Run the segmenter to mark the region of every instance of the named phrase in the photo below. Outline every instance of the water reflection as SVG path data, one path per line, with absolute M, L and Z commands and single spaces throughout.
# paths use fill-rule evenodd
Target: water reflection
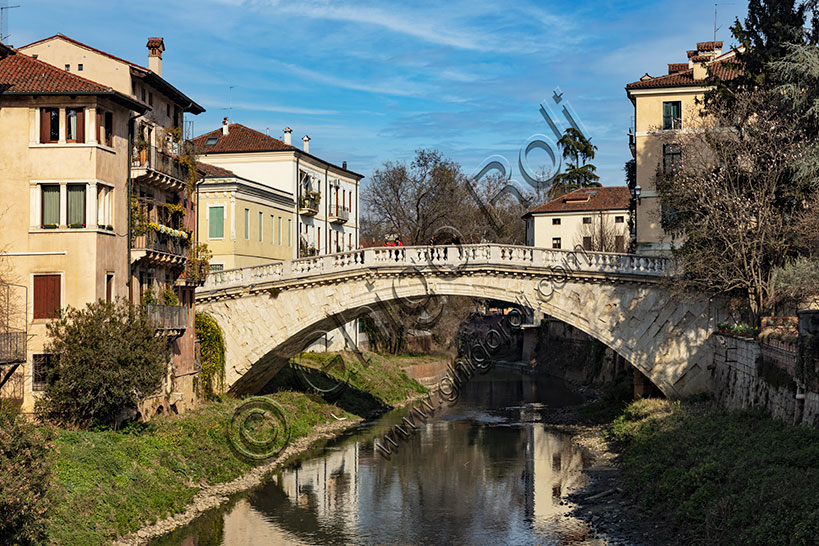
M 374 443 L 402 414 L 393 414 L 343 439 L 320 453 L 278 473 L 264 486 L 242 497 L 223 513 L 210 517 L 224 526 L 218 544 L 233 545 L 254 543 L 277 544 L 545 544 L 581 540 L 587 532 L 583 524 L 565 516 L 571 509 L 563 502 L 570 491 L 583 484 L 584 457 L 567 436 L 544 426 L 542 416 L 555 406 L 575 402 L 571 394 L 551 380 L 540 380 L 509 372 L 497 371 L 471 381 L 456 406 L 441 410 L 413 437 L 403 442 L 388 462 L 374 451 Z M 158 544 L 202 543 L 198 522 Z

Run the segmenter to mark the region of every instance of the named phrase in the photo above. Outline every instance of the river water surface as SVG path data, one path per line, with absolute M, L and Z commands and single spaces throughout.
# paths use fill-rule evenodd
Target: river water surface
M 567 515 L 572 509 L 564 500 L 570 492 L 586 483 L 581 471 L 588 462 L 580 449 L 574 446 L 570 436 L 548 428 L 549 412 L 580 400 L 556 379 L 526 375 L 508 370 L 495 370 L 469 381 L 455 405 L 439 409 L 411 438 L 402 441 L 387 461 L 373 446 L 408 410 L 398 410 L 356 428 L 328 444 L 305 455 L 273 475 L 268 483 L 236 497 L 224 508 L 204 515 L 188 526 L 155 541 L 154 545 L 202 545 L 288 544 L 301 545 L 398 544 L 436 545 L 441 544 L 562 544 L 568 542 L 588 544 L 586 524 Z

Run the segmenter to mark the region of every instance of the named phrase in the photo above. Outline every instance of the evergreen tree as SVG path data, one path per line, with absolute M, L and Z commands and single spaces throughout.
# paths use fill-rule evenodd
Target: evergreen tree
M 596 167 L 587 161 L 594 159 L 596 147 L 590 143 L 583 133 L 572 127 L 568 127 L 558 142 L 564 159 L 573 161 L 567 161 L 565 171 L 555 176 L 549 191 L 549 197 L 553 199 L 579 188 L 585 187 L 602 186 L 599 182 L 599 176 L 595 174 Z

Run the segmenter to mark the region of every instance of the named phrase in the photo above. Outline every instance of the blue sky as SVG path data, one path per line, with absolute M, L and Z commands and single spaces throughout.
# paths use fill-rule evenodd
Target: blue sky
M 552 2 L 420 1 L 414 2 L 231 0 L 52 1 L 14 0 L 22 7 L 9 11 L 9 42 L 17 47 L 59 32 L 137 63 L 147 65 L 146 37 L 163 35 L 166 45 L 162 75 L 208 110 L 194 119 L 196 135 L 217 128 L 228 112 L 229 86 L 233 86 L 231 120 L 280 137 L 283 127 L 292 126 L 294 142 L 309 134 L 313 153 L 367 175 L 386 161 L 411 159 L 417 147 L 436 148 L 460 163 L 469 174 L 491 154 L 506 156 L 514 165 L 521 147 L 532 134 L 549 132 L 537 108 L 559 86 L 599 149 L 595 162 L 604 185 L 623 184 L 623 164 L 629 157 L 626 134 L 633 112 L 623 87 L 646 72 L 655 75 L 666 72 L 666 63 L 686 61 L 685 51 L 713 37 L 714 2 L 653 2 L 638 1 Z M 720 6 L 718 39 L 731 43 L 728 28 L 735 18 L 746 13 L 747 1 Z M 533 165 L 548 163 L 545 155 L 536 150 L 528 161 Z

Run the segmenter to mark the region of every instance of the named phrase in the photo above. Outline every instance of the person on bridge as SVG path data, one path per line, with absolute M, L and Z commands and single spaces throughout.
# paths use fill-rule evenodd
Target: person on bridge
M 404 246 L 400 239 L 401 238 L 396 237 L 395 242 L 393 246 L 403 247 Z

